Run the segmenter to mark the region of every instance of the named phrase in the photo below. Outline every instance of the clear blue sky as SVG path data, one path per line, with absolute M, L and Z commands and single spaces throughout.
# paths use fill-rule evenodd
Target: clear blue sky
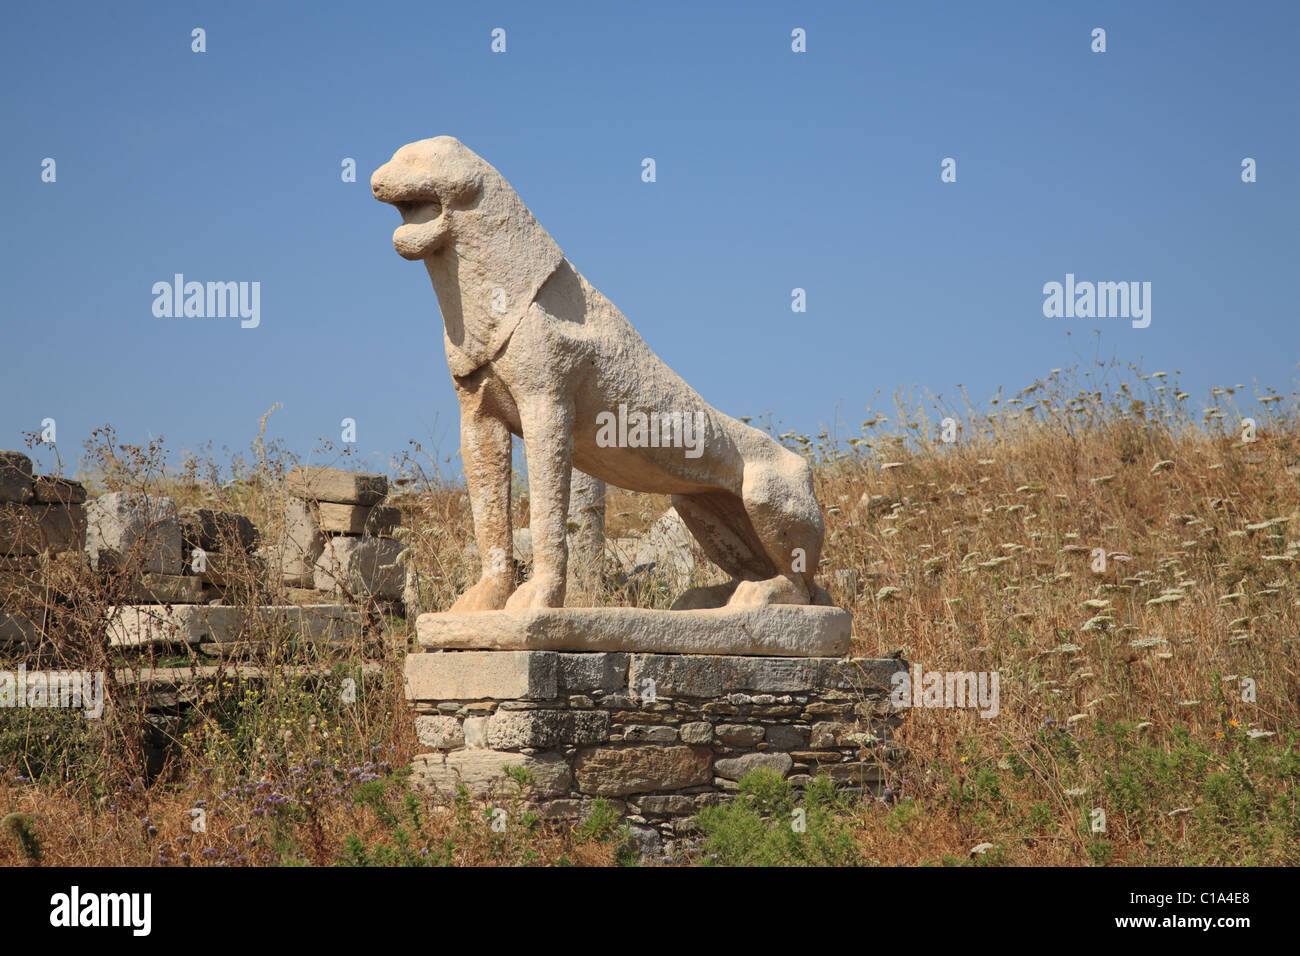
M 263 412 L 279 401 L 268 431 L 305 455 L 354 417 L 361 460 L 380 470 L 413 438 L 455 454 L 457 415 L 434 294 L 421 264 L 402 261 L 390 245 L 398 214 L 370 197 L 368 175 L 404 143 L 444 133 L 456 136 L 503 172 L 578 269 L 623 311 L 653 348 L 716 406 L 736 416 L 771 412 L 797 430 L 857 424 L 872 397 L 909 385 L 951 394 L 957 381 L 982 400 L 1003 384 L 1014 390 L 1090 351 L 1091 328 L 1103 328 L 1106 353 L 1172 372 L 1201 400 L 1210 384 L 1259 383 L 1294 391 L 1300 340 L 1295 292 L 1300 193 L 1296 3 L 787 3 L 397 4 L 109 3 L 10 4 L 0 36 L 3 222 L 0 252 L 0 449 L 54 417 L 65 462 L 94 427 L 110 422 L 127 442 L 163 436 L 172 450 L 248 446 Z M 180 271 L 187 279 L 261 282 L 261 326 L 245 330 L 233 319 L 156 319 L 151 287 Z M 1042 286 L 1070 272 L 1082 279 L 1152 282 L 1152 322 L 1044 318 Z M 942 158 L 957 159 L 957 183 L 940 183 Z M 1258 183 L 1241 182 L 1242 157 L 1258 161 Z M 1106 28 L 1107 53 L 1090 52 L 1092 28 Z M 357 183 L 340 181 L 342 158 L 356 158 Z M 207 53 L 191 53 L 192 28 L 206 29 Z M 807 313 L 791 313 L 792 288 L 806 289 Z M 641 182 L 642 158 L 656 159 L 657 183 Z M 490 52 L 494 27 L 506 29 L 507 53 Z M 791 52 L 793 28 L 807 30 L 807 53 Z M 57 182 L 41 182 L 43 158 L 57 160 Z

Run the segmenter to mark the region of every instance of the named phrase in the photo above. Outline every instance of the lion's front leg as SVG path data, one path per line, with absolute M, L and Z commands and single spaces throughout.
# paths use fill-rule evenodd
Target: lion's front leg
M 456 387 L 461 406 L 461 453 L 482 567 L 479 581 L 462 594 L 451 608 L 452 612 L 481 611 L 503 609 L 514 588 L 513 548 L 510 509 L 511 465 L 512 461 L 511 434 L 506 422 L 488 407 L 481 382 L 477 388 Z
M 530 522 L 533 546 L 533 575 L 507 601 L 507 609 L 523 609 L 562 607 L 565 598 L 568 553 L 566 533 L 573 450 L 573 405 L 543 395 L 521 404 L 520 411 L 529 482 Z

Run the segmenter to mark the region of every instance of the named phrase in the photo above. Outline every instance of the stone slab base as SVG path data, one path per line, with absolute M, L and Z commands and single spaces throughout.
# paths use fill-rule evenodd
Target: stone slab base
M 552 650 L 557 651 L 635 651 L 682 654 L 727 655 L 758 655 L 772 657 L 841 657 L 848 652 L 851 634 L 851 615 L 841 608 L 818 606 L 775 605 L 752 608 L 726 608 L 671 611 L 623 607 L 599 608 L 562 608 L 528 611 L 502 611 L 422 614 L 417 620 L 418 642 L 423 648 L 438 649 Z
M 351 640 L 360 638 L 363 618 L 361 611 L 332 604 L 267 606 L 154 604 L 150 605 L 129 605 L 112 608 L 107 630 L 111 646 L 141 646 L 151 644 L 196 644 L 209 642 L 222 644 L 245 640 L 262 639 L 274 632 L 287 633 L 309 640 Z
M 415 704 L 417 735 L 425 750 L 413 760 L 413 785 L 450 798 L 461 783 L 473 794 L 509 793 L 519 786 L 505 768 L 525 769 L 538 802 L 531 806 L 547 818 L 583 817 L 597 797 L 606 799 L 635 826 L 654 831 L 652 843 L 689 834 L 699 809 L 731 798 L 744 774 L 765 766 L 801 786 L 819 774 L 854 790 L 878 791 L 889 760 L 898 755 L 892 735 L 903 714 L 890 700 L 891 675 L 908 667 L 904 660 L 602 652 L 451 650 L 407 655 L 405 696 Z

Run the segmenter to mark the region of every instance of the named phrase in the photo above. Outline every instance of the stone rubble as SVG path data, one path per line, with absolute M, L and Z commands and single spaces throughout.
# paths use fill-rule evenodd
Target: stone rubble
M 332 597 L 363 601 L 373 599 L 396 601 L 402 598 L 406 575 L 397 558 L 404 548 L 392 535 L 400 524 L 401 514 L 397 508 L 381 504 L 388 495 L 388 479 L 381 475 L 356 473 L 327 467 L 298 467 L 287 476 L 286 528 L 278 563 L 284 585 L 297 588 L 310 588 Z
M 206 507 L 179 508 L 172 498 L 127 491 L 109 492 L 89 500 L 84 486 L 64 478 L 34 475 L 31 458 L 19 451 L 0 451 L 0 643 L 34 643 L 69 595 L 95 577 L 121 604 L 111 609 L 107 630 L 115 646 L 198 645 L 208 654 L 225 655 L 251 635 L 280 634 L 314 642 L 354 642 L 360 639 L 363 621 L 359 610 L 345 608 L 339 600 L 400 597 L 403 574 L 395 560 L 401 546 L 390 535 L 400 521 L 400 511 L 380 504 L 388 489 L 384 477 L 317 468 L 295 470 L 287 480 L 291 491 L 329 496 L 329 500 L 288 498 L 285 546 L 258 549 L 259 532 L 249 516 Z M 283 604 L 266 604 L 267 570 L 284 580 L 269 582 Z
M 79 484 L 65 479 L 35 475 L 31 459 L 23 451 L 0 451 L 0 643 L 30 643 L 39 640 L 46 602 L 82 559 L 87 540 L 86 490 Z

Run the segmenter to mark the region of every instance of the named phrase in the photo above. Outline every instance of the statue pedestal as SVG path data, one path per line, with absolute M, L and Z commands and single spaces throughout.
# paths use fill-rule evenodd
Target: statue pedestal
M 784 606 L 745 610 L 667 611 L 621 608 L 422 615 L 416 623 L 422 652 L 407 655 L 405 696 L 414 703 L 418 736 L 427 751 L 414 758 L 412 784 L 451 797 L 462 782 L 473 795 L 516 788 L 505 768 L 525 769 L 543 818 L 582 818 L 595 798 L 604 798 L 653 840 L 683 835 L 698 809 L 729 798 L 741 777 L 757 767 L 769 767 L 800 787 L 821 773 L 843 786 L 873 793 L 881 787 L 885 762 L 897 753 L 891 734 L 903 717 L 890 698 L 892 675 L 909 667 L 902 659 L 846 658 L 849 615 L 838 609 Z M 775 649 L 771 654 L 731 653 L 735 648 L 758 648 L 763 640 Z

